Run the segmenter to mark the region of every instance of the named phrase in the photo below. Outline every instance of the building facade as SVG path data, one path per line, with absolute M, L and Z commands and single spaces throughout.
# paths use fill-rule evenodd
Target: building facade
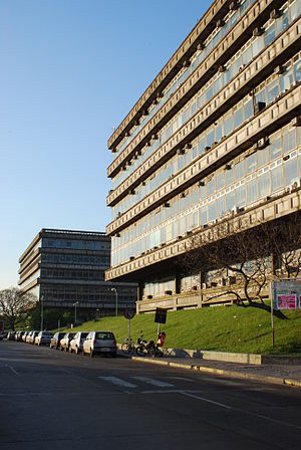
M 20 267 L 19 272 L 19 287 L 24 292 L 29 292 L 35 295 L 39 303 L 43 302 L 43 306 L 49 308 L 75 308 L 79 310 L 97 310 L 97 315 L 114 315 L 123 311 L 128 307 L 135 307 L 137 292 L 137 285 L 117 282 L 105 282 L 104 277 L 104 272 L 110 265 L 110 238 L 101 232 L 76 231 L 68 230 L 42 229 L 33 240 L 21 256 L 19 260 Z
M 138 308 L 140 312 L 152 311 L 158 306 L 175 309 L 200 305 L 210 287 L 195 273 L 182 275 L 179 266 L 192 235 L 201 234 L 207 243 L 214 240 L 217 234 L 211 231 L 226 221 L 245 230 L 263 222 L 270 222 L 294 214 L 300 210 L 301 144 L 301 0 L 244 0 L 238 1 L 216 0 L 207 11 L 140 98 L 110 138 L 108 145 L 113 154 L 113 160 L 108 169 L 108 175 L 112 180 L 112 188 L 107 198 L 107 204 L 112 208 L 113 220 L 107 227 L 107 234 L 112 237 L 111 267 L 106 273 L 107 280 L 139 282 Z

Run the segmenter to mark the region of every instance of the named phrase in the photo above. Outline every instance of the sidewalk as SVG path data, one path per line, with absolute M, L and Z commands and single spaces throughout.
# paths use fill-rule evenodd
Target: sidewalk
M 292 387 L 301 388 L 301 360 L 299 365 L 287 364 L 264 364 L 258 365 L 233 363 L 229 362 L 206 360 L 198 358 L 181 358 L 170 356 L 159 358 L 143 357 L 133 356 L 132 360 L 143 363 L 155 364 L 160 365 L 198 371 L 198 372 L 217 375 L 234 378 L 245 379 L 252 381 L 256 381 L 281 385 L 286 385 Z

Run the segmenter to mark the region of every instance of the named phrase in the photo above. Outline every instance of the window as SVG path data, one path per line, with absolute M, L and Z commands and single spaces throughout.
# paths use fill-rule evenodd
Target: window
M 275 192 L 283 187 L 282 167 L 282 166 L 279 166 L 271 170 L 271 176 L 272 188 L 272 192 Z

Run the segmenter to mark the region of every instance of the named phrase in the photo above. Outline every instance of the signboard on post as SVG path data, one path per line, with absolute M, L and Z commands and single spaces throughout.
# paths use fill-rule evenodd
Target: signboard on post
M 275 281 L 271 282 L 271 290 L 270 294 L 271 298 L 271 317 L 272 339 L 272 345 L 274 346 L 275 337 L 274 326 L 274 321 L 273 310 L 295 310 L 301 308 L 301 280 L 291 279 L 285 279 L 283 280 Z
M 286 280 L 276 281 L 272 282 L 273 309 L 280 310 L 284 309 L 285 310 L 293 310 L 301 308 L 301 301 L 300 303 L 301 295 L 301 280 L 292 279 L 284 279 Z
M 155 319 L 155 323 L 164 324 L 166 323 L 167 314 L 167 310 L 162 308 L 156 308 Z
M 135 309 L 131 308 L 126 308 L 124 311 L 124 317 L 129 320 L 133 318 L 134 317 L 136 313 Z

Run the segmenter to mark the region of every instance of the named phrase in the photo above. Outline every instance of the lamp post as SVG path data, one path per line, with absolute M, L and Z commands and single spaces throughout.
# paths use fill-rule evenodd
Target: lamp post
M 116 288 L 111 288 L 111 291 L 115 292 L 115 316 L 119 315 L 118 314 L 118 292 Z
M 77 305 L 79 305 L 79 304 L 78 300 L 77 302 L 73 303 L 74 309 L 75 307 L 74 316 L 74 324 L 76 327 L 77 317 Z
M 42 294 L 40 298 L 40 331 L 43 331 L 44 323 L 44 310 L 43 312 L 44 306 L 44 295 Z

